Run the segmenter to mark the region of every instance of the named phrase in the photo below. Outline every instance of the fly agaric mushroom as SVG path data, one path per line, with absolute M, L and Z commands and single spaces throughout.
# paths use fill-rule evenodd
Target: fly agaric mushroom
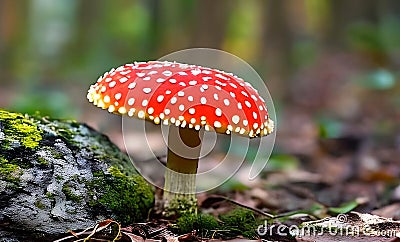
M 149 62 L 136 62 L 132 64 L 127 64 L 111 70 L 100 77 L 95 84 L 90 87 L 87 97 L 93 104 L 112 113 L 117 113 L 151 121 L 157 124 L 171 125 L 168 140 L 167 169 L 165 175 L 164 198 L 164 208 L 168 209 L 176 201 L 186 200 L 194 206 L 188 210 L 196 209 L 195 183 L 201 144 L 199 133 L 203 126 L 206 131 L 214 130 L 218 133 L 230 134 L 234 133 L 252 138 L 270 134 L 273 130 L 273 122 L 269 116 L 265 102 L 255 89 L 251 85 L 235 75 L 218 70 L 199 66 L 170 62 L 151 61 Z

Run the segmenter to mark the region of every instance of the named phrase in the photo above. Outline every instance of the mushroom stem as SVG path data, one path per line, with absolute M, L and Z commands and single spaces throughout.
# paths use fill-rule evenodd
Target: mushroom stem
M 202 132 L 193 129 L 171 126 L 169 130 L 167 162 L 167 167 L 165 175 L 164 196 L 164 208 L 167 212 L 172 214 L 177 212 L 181 214 L 188 212 L 192 213 L 197 211 L 196 186 L 196 176 L 197 170 L 201 147 L 201 138 Z

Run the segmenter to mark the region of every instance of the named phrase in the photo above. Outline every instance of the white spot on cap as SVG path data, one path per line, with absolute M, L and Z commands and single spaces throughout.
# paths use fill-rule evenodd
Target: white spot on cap
M 191 80 L 190 82 L 189 80 L 189 85 L 192 85 L 193 86 L 197 84 L 197 81 L 195 80 Z
M 117 82 L 113 81 L 109 83 L 109 87 L 111 88 L 115 86 L 117 84 L 115 83 Z
M 217 128 L 221 128 L 222 126 L 220 122 L 219 121 L 215 121 L 214 123 L 214 127 Z
M 183 91 L 179 91 L 178 94 L 179 97 L 183 97 L 184 96 L 184 92 Z
M 213 96 L 215 100 L 219 100 L 218 94 L 216 93 L 215 92 Z
M 120 107 L 118 110 L 119 113 L 121 114 L 125 114 L 127 112 L 125 107 Z
M 191 118 L 190 122 L 193 124 L 196 123 L 196 119 L 195 118 Z
M 207 103 L 207 99 L 205 97 L 201 97 L 200 102 L 202 103 L 200 104 L 204 104 L 203 105 Z
M 215 86 L 216 89 L 220 91 L 223 89 L 219 86 Z
M 147 77 L 143 78 L 144 81 L 149 81 L 151 79 L 148 75 Z
M 115 111 L 115 109 L 114 105 L 110 105 L 108 108 L 108 110 L 110 113 Z
M 109 77 L 105 79 L 105 82 L 109 82 L 113 80 L 111 79 L 113 78 Z
M 157 101 L 161 103 L 164 99 L 164 96 L 163 95 L 159 95 L 157 98 Z
M 200 130 L 201 126 L 199 125 L 195 125 L 195 130 L 198 130 L 196 131 Z
M 122 83 L 123 83 L 129 80 L 128 79 L 127 77 L 122 77 L 118 80 Z
M 214 75 L 217 77 L 225 80 L 229 80 L 229 78 L 225 76 L 221 75 L 223 74 L 218 73 Z
M 242 95 L 247 96 L 245 97 L 250 97 L 248 95 L 245 91 L 241 91 Z
M 258 123 L 254 123 L 253 126 L 254 129 L 257 129 L 258 127 Z
M 135 108 L 131 108 L 128 113 L 129 116 L 133 116 L 136 110 Z
M 207 82 L 209 80 L 213 78 L 209 77 L 202 77 L 203 81 Z
M 146 107 L 148 104 L 148 100 L 144 99 L 142 102 L 142 106 Z
M 166 90 L 165 93 L 166 94 L 168 95 L 172 93 L 171 92 L 170 90 Z
M 259 105 L 259 110 L 261 111 L 265 110 L 264 109 L 262 105 Z
M 240 117 L 238 115 L 234 115 L 233 117 L 232 115 L 232 121 L 234 124 L 238 124 L 240 120 Z
M 101 90 L 99 91 L 104 92 L 105 92 L 107 88 L 105 87 L 107 86 L 102 86 Z
M 179 85 L 182 86 L 186 86 L 186 83 L 182 82 L 180 82 Z
M 162 74 L 166 76 L 171 76 L 172 74 L 172 72 L 168 70 L 167 70 L 162 73 Z
M 175 104 L 177 102 L 177 98 L 176 97 L 172 97 L 171 100 L 171 104 Z
M 193 115 L 194 113 L 195 115 L 195 109 L 193 108 L 191 108 L 187 111 L 189 111 L 189 113 Z
M 248 125 L 248 120 L 243 120 L 243 125 L 246 126 Z
M 151 115 L 152 114 L 154 113 L 154 108 L 150 107 L 147 109 L 147 113 Z
M 177 80 L 173 78 L 172 78 L 168 80 L 170 81 L 169 82 L 173 84 L 177 82 Z
M 165 81 L 165 79 L 161 78 L 159 78 L 155 81 L 158 83 L 166 82 Z
M 149 75 L 157 74 L 159 72 L 155 70 L 153 70 L 147 73 Z
M 208 88 L 208 85 L 207 84 L 203 84 L 201 87 L 205 90 L 209 89 Z
M 188 101 L 193 102 L 194 100 L 193 96 L 189 96 L 187 97 Z
M 236 87 L 238 86 L 233 83 L 229 83 L 229 85 L 230 85 L 234 88 L 238 88 Z
M 216 80 L 215 79 L 215 83 L 221 85 L 222 86 L 226 86 L 226 84 L 221 82 L 222 81 Z
M 165 115 L 169 115 L 171 112 L 172 111 L 167 108 L 165 109 L 164 110 Z
M 221 115 L 222 117 L 222 112 L 220 108 L 216 108 L 215 112 L 216 116 L 220 117 Z
M 255 95 L 251 95 L 251 97 L 254 101 L 258 101 L 257 97 Z
M 201 70 L 199 69 L 193 69 L 195 70 L 191 70 L 191 73 L 196 76 L 197 75 L 201 73 Z
M 139 77 L 144 77 L 146 73 L 137 73 L 135 74 Z
M 253 112 L 253 118 L 256 119 L 257 119 L 258 116 L 256 112 Z
M 237 105 L 238 109 L 240 109 L 241 111 L 242 107 L 242 104 L 239 102 Z
M 148 88 L 143 88 L 143 92 L 147 94 L 148 94 L 152 91 L 151 88 L 150 88 L 146 87 Z
M 103 99 L 103 100 L 105 103 L 109 103 L 111 101 L 109 96 L 107 95 L 105 95 Z
M 134 98 L 130 98 L 128 101 L 128 105 L 132 106 L 134 104 L 135 100 Z
M 128 85 L 128 89 L 132 89 L 135 88 L 136 84 L 136 82 L 133 82 Z
M 230 103 L 228 99 L 224 99 L 224 104 L 227 106 L 229 106 Z
M 184 111 L 185 107 L 182 103 L 180 106 L 179 104 L 179 109 L 180 111 Z
M 138 117 L 142 119 L 143 118 L 145 117 L 145 112 L 141 110 L 141 111 L 138 112 Z
M 233 98 L 237 97 L 236 96 L 234 92 L 230 92 L 231 97 Z
M 183 76 L 184 75 L 189 75 L 185 72 L 178 72 L 179 75 Z

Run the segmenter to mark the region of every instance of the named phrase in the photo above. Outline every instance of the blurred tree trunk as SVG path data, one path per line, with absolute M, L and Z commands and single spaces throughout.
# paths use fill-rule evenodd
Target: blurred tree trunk
M 13 74 L 8 72 L 14 68 L 12 67 L 15 56 L 13 56 L 16 52 L 14 48 L 20 48 L 23 44 L 25 39 L 26 25 L 22 26 L 21 22 L 25 20 L 26 12 L 26 8 L 30 5 L 20 1 L 12 0 L 0 0 L 0 71 L 2 74 L 2 80 L 8 80 L 12 81 L 10 77 Z
M 267 72 L 266 75 L 268 80 L 272 80 L 269 84 L 268 88 L 269 88 L 274 97 L 279 99 L 284 98 L 286 85 L 287 80 L 291 73 L 291 53 L 293 42 L 293 35 L 288 18 L 289 13 L 287 7 L 291 3 L 287 1 L 271 0 L 262 1 L 261 6 L 266 12 L 262 25 L 263 27 L 261 59 L 260 63 L 264 63 L 267 68 Z
M 193 38 L 191 42 L 192 42 L 192 46 L 199 47 L 221 48 L 222 42 L 223 42 L 227 26 L 228 19 L 230 11 L 232 5 L 232 1 L 228 0 L 204 0 L 200 1 L 196 1 L 197 5 L 195 8 L 197 9 L 195 18 L 196 20 L 192 34 Z
M 335 47 L 342 47 L 345 43 L 346 33 L 347 29 L 346 27 L 351 23 L 355 21 L 366 21 L 374 23 L 377 23 L 379 19 L 379 6 L 386 1 L 366 0 L 354 0 L 350 1 L 346 0 L 330 0 L 330 6 L 331 18 L 328 20 L 327 29 L 321 33 L 323 34 L 322 38 L 323 44 L 325 47 L 329 46 L 330 48 Z

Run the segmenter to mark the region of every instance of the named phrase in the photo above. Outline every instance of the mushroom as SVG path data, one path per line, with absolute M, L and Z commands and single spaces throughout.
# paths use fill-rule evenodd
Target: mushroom
M 201 146 L 201 138 L 202 130 L 211 131 L 228 134 L 234 133 L 252 138 L 267 135 L 273 131 L 274 125 L 268 113 L 265 101 L 251 85 L 233 74 L 206 67 L 163 61 L 152 61 L 127 64 L 111 70 L 100 77 L 95 84 L 90 87 L 87 97 L 93 104 L 112 113 L 116 113 L 150 121 L 156 124 L 170 125 L 168 141 L 167 168 L 165 174 L 164 197 L 164 206 L 166 210 L 173 208 L 177 203 L 185 203 L 187 211 L 197 211 L 196 194 L 196 176 Z

